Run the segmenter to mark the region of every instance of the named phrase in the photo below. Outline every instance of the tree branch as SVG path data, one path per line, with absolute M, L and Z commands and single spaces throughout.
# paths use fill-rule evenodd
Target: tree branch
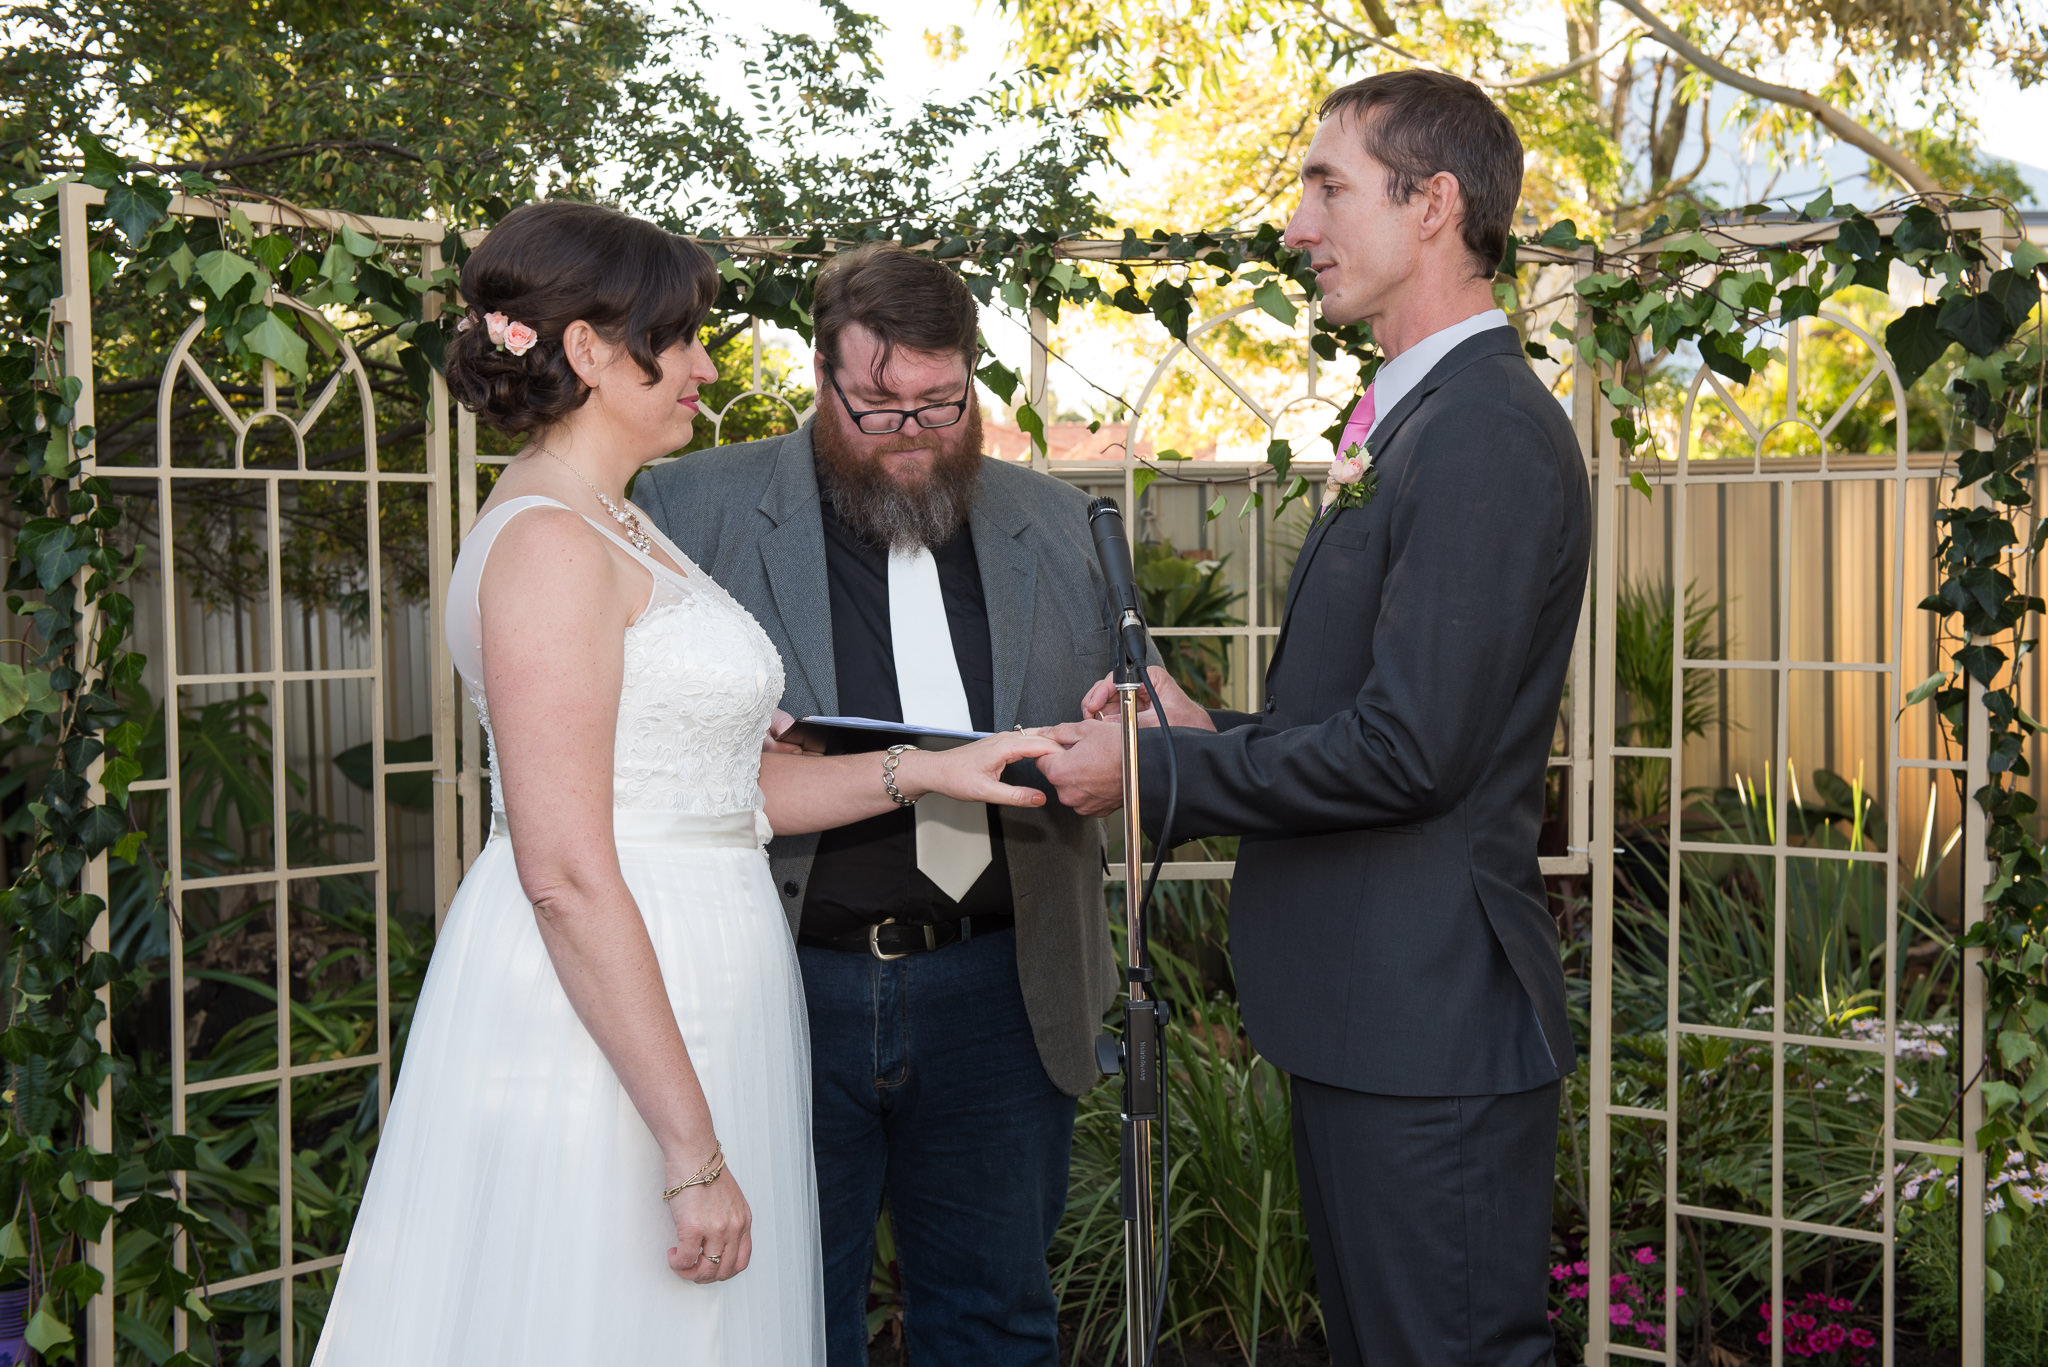
M 310 155 L 323 151 L 360 151 L 377 152 L 416 162 L 424 161 L 420 154 L 397 144 L 376 139 L 351 139 L 347 140 L 325 140 L 263 149 L 259 151 L 221 159 L 158 164 L 137 163 L 145 169 L 161 172 L 194 171 L 204 173 L 272 163 Z
M 1803 110 L 1839 139 L 1865 152 L 1922 195 L 1940 194 L 1942 187 L 1910 157 L 1840 109 L 1805 90 L 1778 85 L 1741 72 L 1707 54 L 1646 7 L 1642 0 L 1613 0 L 1618 5 L 1641 21 L 1653 38 L 1705 74 L 1722 83 L 1762 99 Z
M 1497 80 L 1473 76 L 1465 78 L 1484 88 L 1503 90 L 1529 88 L 1563 79 L 1599 61 L 1621 44 L 1644 35 L 1639 31 L 1617 39 L 1599 50 L 1585 54 L 1561 66 L 1523 77 Z M 1370 45 L 1384 50 L 1412 64 L 1460 75 L 1419 55 L 1405 50 L 1376 33 L 1361 29 L 1334 15 L 1316 0 L 1302 0 L 1307 8 L 1326 23 Z

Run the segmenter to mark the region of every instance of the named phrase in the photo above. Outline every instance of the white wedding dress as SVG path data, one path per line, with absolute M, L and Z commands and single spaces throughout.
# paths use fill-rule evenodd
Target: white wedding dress
M 664 1260 L 675 1237 L 658 1146 L 563 992 L 518 879 L 501 803 L 492 837 L 462 882 L 432 956 L 388 1117 L 313 1365 L 327 1367 L 799 1367 L 824 1361 L 807 1033 L 797 960 L 764 853 L 759 743 L 784 683 L 780 658 L 752 616 L 662 538 L 685 577 L 636 552 L 655 582 L 650 603 L 626 631 L 614 768 L 615 825 L 620 865 L 648 928 L 671 1001 L 728 1161 L 752 1210 L 753 1263 L 731 1281 L 701 1286 L 676 1277 Z M 557 502 L 529 496 L 509 501 L 480 519 L 463 546 L 450 585 L 448 635 L 455 662 L 489 732 L 475 592 L 495 534 L 523 509 Z

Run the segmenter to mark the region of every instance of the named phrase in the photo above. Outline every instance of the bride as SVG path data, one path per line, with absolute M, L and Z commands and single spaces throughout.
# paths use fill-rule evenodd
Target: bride
M 315 1367 L 790 1367 L 824 1360 L 804 1008 L 794 949 L 760 849 L 770 835 L 850 824 L 932 791 L 974 801 L 1037 805 L 1040 794 L 1000 783 L 1003 765 L 1057 748 L 1037 735 L 1012 733 L 950 751 L 837 756 L 761 752 L 783 681 L 781 661 L 754 620 L 625 501 L 624 486 L 641 465 L 686 445 L 712 366 L 697 336 L 718 284 L 701 248 L 615 210 L 557 201 L 510 213 L 464 264 L 460 285 L 470 308 L 448 353 L 450 392 L 491 424 L 529 438 L 494 486 L 452 573 L 445 627 L 453 657 L 488 732 L 494 780 L 493 836 L 462 883 L 430 963 L 389 1115 L 314 1361 Z

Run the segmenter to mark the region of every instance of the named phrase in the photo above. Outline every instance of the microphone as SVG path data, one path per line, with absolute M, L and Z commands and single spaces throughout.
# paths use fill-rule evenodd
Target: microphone
M 1117 614 L 1117 631 L 1122 653 L 1122 665 L 1135 672 L 1135 678 L 1142 679 L 1147 652 L 1147 634 L 1133 573 L 1133 561 L 1126 537 L 1120 509 L 1112 499 L 1096 497 L 1089 505 L 1089 519 L 1099 563 L 1110 590 Z

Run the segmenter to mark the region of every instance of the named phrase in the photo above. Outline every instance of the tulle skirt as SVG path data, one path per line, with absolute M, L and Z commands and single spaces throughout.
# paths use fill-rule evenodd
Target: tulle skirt
M 717 819 L 666 813 L 618 812 L 620 865 L 650 932 L 663 977 L 726 1154 L 752 1210 L 753 1262 L 737 1278 L 707 1286 L 680 1280 L 665 1264 L 675 1227 L 660 1194 L 665 1173 L 657 1145 L 561 988 L 518 880 L 509 839 L 493 838 L 461 884 L 430 963 L 393 1099 L 313 1367 L 799 1367 L 824 1361 L 807 1033 L 797 960 L 750 812 Z

